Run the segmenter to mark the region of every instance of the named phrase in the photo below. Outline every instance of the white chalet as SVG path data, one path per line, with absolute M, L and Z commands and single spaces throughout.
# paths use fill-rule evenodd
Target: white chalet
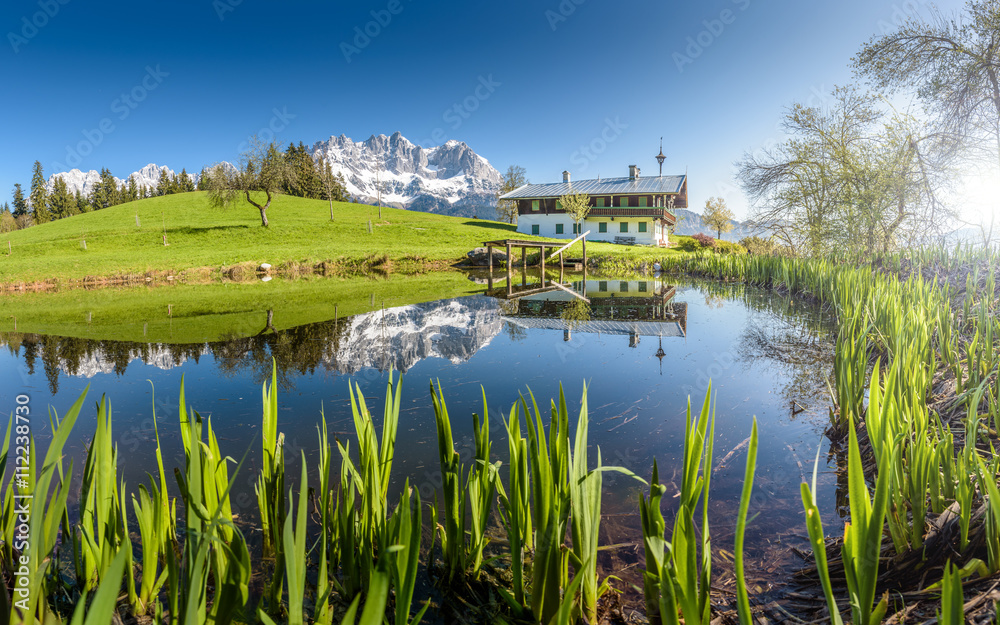
M 673 209 L 687 208 L 687 175 L 641 177 L 639 168 L 631 164 L 628 177 L 593 179 L 571 182 L 569 172 L 563 172 L 563 183 L 528 184 L 501 196 L 501 200 L 516 200 L 518 208 L 518 232 L 554 238 L 574 238 L 580 233 L 590 230 L 589 240 L 594 240 L 641 245 L 669 246 L 668 236 L 676 222 Z M 591 208 L 583 223 L 578 226 L 561 208 L 559 197 L 575 193 L 583 193 L 589 195 Z

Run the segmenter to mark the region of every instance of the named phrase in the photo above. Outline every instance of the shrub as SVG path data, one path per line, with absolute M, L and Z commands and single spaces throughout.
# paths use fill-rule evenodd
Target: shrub
M 739 245 L 746 249 L 748 253 L 756 255 L 768 255 L 791 256 L 793 255 L 788 247 L 780 244 L 771 239 L 766 239 L 756 236 L 751 236 L 743 238 L 739 241 Z
M 747 249 L 743 246 L 737 243 L 723 240 L 715 240 L 714 252 L 722 254 L 736 254 L 738 255 L 747 253 Z
M 716 244 L 716 240 L 709 236 L 702 233 L 699 233 L 691 236 L 693 240 L 697 241 L 701 248 L 714 248 Z

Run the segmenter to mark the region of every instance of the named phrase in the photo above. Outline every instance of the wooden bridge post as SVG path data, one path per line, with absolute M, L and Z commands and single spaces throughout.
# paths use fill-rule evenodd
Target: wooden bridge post
M 487 246 L 488 258 L 488 268 L 492 278 L 493 263 L 492 259 L 493 247 L 491 246 Z

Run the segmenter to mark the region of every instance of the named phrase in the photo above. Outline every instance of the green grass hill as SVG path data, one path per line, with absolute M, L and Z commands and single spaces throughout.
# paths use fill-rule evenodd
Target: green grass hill
M 73 283 L 86 279 L 149 275 L 156 278 L 191 270 L 217 271 L 221 268 L 269 263 L 276 268 L 297 264 L 310 267 L 323 261 L 350 265 L 368 257 L 407 263 L 441 265 L 460 260 L 467 251 L 487 240 L 530 237 L 516 234 L 514 225 L 389 208 L 380 209 L 366 205 L 335 202 L 331 221 L 329 202 L 278 195 L 267 212 L 271 227 L 261 228 L 258 211 L 248 205 L 224 210 L 211 207 L 204 191 L 144 199 L 1 235 L 0 243 L 0 285 L 21 282 Z M 664 256 L 666 250 L 593 244 L 588 253 L 610 252 L 627 256 Z

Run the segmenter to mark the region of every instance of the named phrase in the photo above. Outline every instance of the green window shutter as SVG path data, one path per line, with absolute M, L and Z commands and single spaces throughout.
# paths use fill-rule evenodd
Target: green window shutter
M 531 226 L 531 234 L 534 235 L 539 235 L 539 225 L 536 224 Z
M 619 205 L 623 207 L 628 207 L 629 205 L 629 200 L 628 196 L 622 196 L 620 199 L 620 203 Z
M 639 282 L 638 283 L 638 291 L 641 292 L 647 292 L 647 282 L 645 281 L 641 281 Z
M 532 211 L 538 211 L 540 202 L 539 200 L 532 200 Z
M 556 210 L 562 210 L 563 208 L 562 203 L 561 201 L 557 199 L 556 202 Z
M 619 281 L 619 291 L 622 292 L 628 292 L 628 282 L 626 281 Z
M 606 292 L 608 288 L 608 286 L 607 281 L 599 281 L 599 291 L 602 292 Z
M 638 232 L 643 233 L 647 232 L 647 223 L 645 222 L 639 222 L 638 225 Z
M 607 231 L 607 226 L 608 226 L 607 222 L 600 222 L 598 228 L 599 226 L 599 233 L 606 233 Z
M 620 232 L 625 233 L 627 233 L 629 230 L 628 226 L 628 222 L 621 222 L 620 225 Z
M 602 197 L 596 199 L 596 207 L 604 207 L 605 205 L 605 199 Z
M 555 233 L 558 234 L 563 234 L 564 229 L 564 225 L 560 223 L 555 225 Z
M 644 195 L 639 198 L 639 207 L 646 207 L 647 205 L 647 199 Z

